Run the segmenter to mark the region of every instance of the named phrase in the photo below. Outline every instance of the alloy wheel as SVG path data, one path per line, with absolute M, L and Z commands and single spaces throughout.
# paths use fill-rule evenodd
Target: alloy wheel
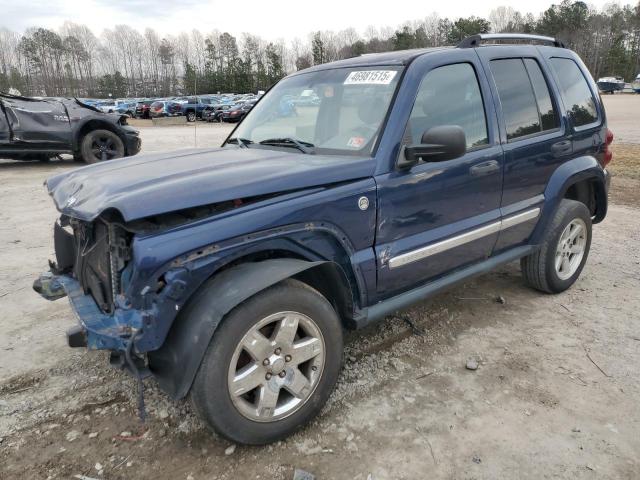
M 256 323 L 244 336 L 236 348 L 229 367 L 228 378 L 228 387 L 232 403 L 243 416 L 251 420 L 261 422 L 272 422 L 286 417 L 298 411 L 312 395 L 322 375 L 325 362 L 325 345 L 321 331 L 311 318 L 299 312 L 286 311 L 270 315 Z
M 585 222 L 579 218 L 575 218 L 565 228 L 562 233 L 558 242 L 555 257 L 555 269 L 558 276 L 561 280 L 565 280 L 571 277 L 578 269 L 584 256 L 587 240 L 587 228 Z
M 104 161 L 112 159 L 117 157 L 120 155 L 117 149 L 117 147 L 113 139 L 107 136 L 97 136 L 93 141 L 91 146 L 91 150 L 96 159 L 100 161 Z

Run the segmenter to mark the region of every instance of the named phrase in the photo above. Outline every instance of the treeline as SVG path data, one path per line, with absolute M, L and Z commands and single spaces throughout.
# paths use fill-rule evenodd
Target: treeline
M 366 53 L 456 44 L 468 35 L 491 32 L 515 32 L 543 34 L 558 37 L 581 56 L 595 77 L 614 75 L 630 80 L 640 71 L 640 6 L 610 4 L 602 10 L 591 9 L 586 3 L 566 1 L 551 6 L 538 17 L 516 11 L 510 7 L 500 7 L 490 12 L 487 18 L 469 17 L 452 20 L 433 14 L 423 19 L 404 23 L 399 27 L 367 28 L 362 34 L 351 28 L 337 32 L 327 31 L 312 32 L 303 40 L 269 42 L 246 32 L 237 37 L 229 33 L 216 31 L 206 34 L 197 30 L 164 36 L 149 28 L 142 33 L 126 25 L 104 30 L 99 38 L 86 26 L 67 22 L 57 31 L 34 27 L 21 34 L 0 28 L 0 91 L 16 90 L 27 95 L 98 97 L 155 96 L 218 92 L 246 92 L 266 89 L 287 73 L 314 65 Z

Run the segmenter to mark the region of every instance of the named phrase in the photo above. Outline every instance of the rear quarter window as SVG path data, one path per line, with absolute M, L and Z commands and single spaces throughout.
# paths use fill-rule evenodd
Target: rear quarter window
M 550 62 L 557 75 L 565 105 L 568 110 L 567 114 L 571 119 L 574 126 L 579 127 L 593 123 L 598 120 L 598 113 L 596 107 L 595 99 L 584 75 L 574 60 L 566 58 L 555 57 L 550 59 Z

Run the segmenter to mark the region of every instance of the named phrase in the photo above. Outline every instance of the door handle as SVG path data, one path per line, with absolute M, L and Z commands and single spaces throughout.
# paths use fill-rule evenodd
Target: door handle
M 551 153 L 556 157 L 557 157 L 569 154 L 572 152 L 572 142 L 568 140 L 564 140 L 553 144 L 551 147 Z
M 484 176 L 489 175 L 500 170 L 500 166 L 497 160 L 490 160 L 492 161 L 487 161 L 474 166 L 470 168 L 471 175 L 476 176 Z

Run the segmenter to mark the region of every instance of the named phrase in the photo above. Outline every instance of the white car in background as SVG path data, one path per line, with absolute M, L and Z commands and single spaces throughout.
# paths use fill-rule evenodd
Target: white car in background
M 95 106 L 95 107 L 104 113 L 114 113 L 116 110 L 117 104 L 115 100 L 106 100 L 98 102 Z

